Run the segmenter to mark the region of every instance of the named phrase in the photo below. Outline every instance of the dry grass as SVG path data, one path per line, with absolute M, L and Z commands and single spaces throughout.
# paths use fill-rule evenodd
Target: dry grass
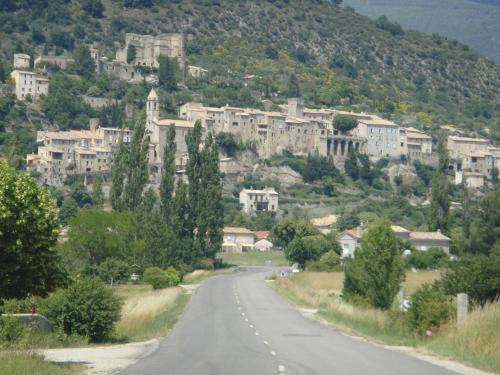
M 124 304 L 122 308 L 122 315 L 120 320 L 116 326 L 116 333 L 118 337 L 123 337 L 129 340 L 145 339 L 164 335 L 171 327 L 167 323 L 177 319 L 177 315 L 171 316 L 174 311 L 176 314 L 182 312 L 183 308 L 179 309 L 179 305 L 187 302 L 187 298 L 183 298 L 184 292 L 182 288 L 176 287 L 158 290 L 151 290 L 150 286 L 139 285 L 137 286 L 126 286 L 117 290 L 117 294 L 124 298 Z M 161 322 L 166 324 L 164 327 Z
M 432 283 L 436 280 L 440 278 L 440 271 L 418 271 L 416 272 L 406 272 L 406 279 L 403 283 L 403 287 L 407 295 L 412 294 L 417 288 L 425 283 Z
M 275 284 L 276 289 L 289 300 L 295 304 L 319 309 L 318 315 L 336 327 L 342 330 L 367 337 L 377 342 L 394 345 L 407 345 L 425 349 L 439 355 L 490 371 L 500 372 L 500 313 L 500 302 L 488 305 L 484 308 L 472 312 L 466 323 L 458 330 L 454 323 L 442 328 L 432 340 L 425 340 L 409 331 L 407 327 L 404 314 L 393 311 L 388 312 L 368 307 L 355 306 L 342 302 L 339 297 L 343 284 L 343 273 L 319 273 L 306 272 L 294 274 L 288 278 L 278 278 Z M 421 285 L 425 283 L 431 283 L 439 277 L 439 273 L 432 271 L 421 271 L 419 272 L 408 272 L 403 286 L 407 295 L 411 294 Z
M 480 366 L 483 368 L 500 373 L 500 300 L 498 302 L 486 305 L 483 309 L 479 308 L 472 312 L 468 319 L 460 329 L 453 326 L 445 327 L 437 338 L 428 344 L 428 348 L 442 355 L 456 358 L 464 362 Z
M 183 279 L 183 283 L 188 284 L 192 284 L 199 283 L 205 279 L 209 277 L 221 275 L 228 274 L 235 272 L 235 268 L 223 268 L 225 269 L 211 270 L 196 270 L 190 273 L 185 275 Z

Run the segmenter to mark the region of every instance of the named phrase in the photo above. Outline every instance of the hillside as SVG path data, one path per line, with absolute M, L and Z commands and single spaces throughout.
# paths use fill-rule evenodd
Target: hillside
M 443 0 L 439 1 L 425 0 L 412 1 L 408 0 L 344 0 L 343 4 L 352 7 L 362 14 L 375 18 L 385 15 L 390 19 L 401 23 L 404 27 L 429 33 L 437 33 L 460 41 L 468 45 L 475 50 L 489 57 L 500 65 L 500 1 L 496 0 Z
M 191 99 L 193 94 L 199 94 L 207 104 L 258 105 L 249 90 L 286 93 L 288 78 L 293 71 L 298 77 L 307 106 L 344 106 L 366 111 L 381 112 L 404 122 L 420 123 L 425 126 L 453 123 L 463 128 L 483 132 L 486 127 L 492 130 L 496 139 L 500 138 L 499 108 L 500 68 L 460 43 L 441 37 L 405 30 L 386 20 L 376 22 L 349 9 L 343 9 L 321 0 L 286 1 L 282 0 L 250 2 L 232 0 L 210 1 L 123 0 L 105 0 L 102 13 L 99 0 L 72 1 L 68 0 L 40 0 L 33 2 L 10 0 L 1 4 L 0 24 L 2 60 L 10 63 L 13 51 L 32 53 L 53 50 L 58 53 L 69 53 L 80 43 L 99 42 L 107 48 L 110 58 L 125 32 L 152 34 L 167 32 L 184 32 L 189 63 L 210 69 L 210 79 L 206 82 L 188 82 L 190 91 L 176 98 L 176 103 Z M 257 75 L 246 90 L 243 84 L 245 75 Z

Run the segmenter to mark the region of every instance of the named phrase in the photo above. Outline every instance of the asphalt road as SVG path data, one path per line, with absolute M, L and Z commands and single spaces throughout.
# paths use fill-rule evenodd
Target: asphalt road
M 324 374 L 359 375 L 363 374 L 398 375 L 451 375 L 456 373 L 413 357 L 343 335 L 304 316 L 285 302 L 265 283 L 264 278 L 269 271 L 264 269 L 255 269 L 243 273 L 212 278 L 203 283 L 194 296 L 187 310 L 168 337 L 163 340 L 155 352 L 123 371 L 122 375 L 263 375 L 268 374 L 305 375 Z

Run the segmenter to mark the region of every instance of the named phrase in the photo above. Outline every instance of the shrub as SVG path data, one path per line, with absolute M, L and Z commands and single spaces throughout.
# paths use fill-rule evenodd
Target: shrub
M 75 282 L 66 289 L 62 289 L 49 296 L 40 310 L 53 324 L 65 333 L 69 335 L 74 334 L 87 337 L 93 342 L 97 342 L 102 341 L 110 336 L 115 322 L 119 320 L 120 316 L 121 303 L 120 299 L 113 294 L 112 290 L 106 287 L 99 279 L 93 278 L 84 278 Z
M 308 267 L 308 270 L 312 271 L 321 272 L 333 272 L 338 270 L 340 265 L 340 257 L 335 251 L 331 250 L 322 255 L 320 259 L 311 263 Z
M 116 283 L 123 282 L 127 281 L 130 275 L 130 271 L 128 265 L 124 261 L 114 258 L 106 258 L 98 267 L 98 274 L 102 281 L 110 284 Z
M 447 254 L 443 250 L 439 248 L 432 248 L 425 251 L 414 251 L 406 258 L 408 265 L 417 269 L 435 269 L 439 268 L 445 264 L 448 258 Z
M 20 324 L 17 318 L 13 316 L 0 316 L 0 342 L 14 342 L 18 340 L 23 334 L 25 330 L 24 325 Z
M 200 259 L 198 263 L 198 268 L 205 270 L 213 270 L 214 268 L 214 260 L 210 258 L 202 258 L 204 259 Z
M 166 270 L 156 267 L 150 267 L 145 270 L 144 275 L 144 281 L 149 284 L 152 285 L 153 289 L 160 289 L 173 286 L 178 285 L 180 281 L 180 276 L 178 271 L 172 267 L 170 267 Z
M 425 283 L 410 296 L 411 304 L 408 313 L 408 323 L 411 328 L 422 334 L 431 326 L 434 329 L 438 328 L 443 324 L 450 320 L 453 311 L 453 307 L 447 296 L 442 291 L 435 287 Z

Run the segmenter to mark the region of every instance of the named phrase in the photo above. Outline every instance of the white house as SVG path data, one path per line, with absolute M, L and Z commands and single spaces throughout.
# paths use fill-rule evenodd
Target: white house
M 276 212 L 278 209 L 278 193 L 272 188 L 267 188 L 262 190 L 244 189 L 240 192 L 239 199 L 242 206 L 243 211 L 248 214 L 258 211 L 269 211 Z
M 338 235 L 336 238 L 341 245 L 342 251 L 341 257 L 344 258 L 353 257 L 357 248 L 360 246 L 361 239 L 363 234 L 360 226 L 358 228 L 346 230 Z
M 15 93 L 18 100 L 25 100 L 29 96 L 35 101 L 39 99 L 41 95 L 48 95 L 49 81 L 47 78 L 40 76 L 33 72 L 25 71 L 15 70 L 11 72 L 11 77 L 15 82 Z

